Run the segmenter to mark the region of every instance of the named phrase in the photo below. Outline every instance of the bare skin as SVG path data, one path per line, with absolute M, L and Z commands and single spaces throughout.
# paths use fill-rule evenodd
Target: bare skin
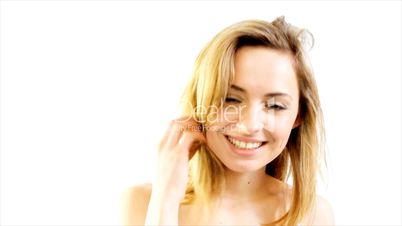
M 128 191 L 127 208 L 126 225 L 258 225 L 262 223 L 269 223 L 280 218 L 288 209 L 290 205 L 290 188 L 284 183 L 265 174 L 265 166 L 279 155 L 283 150 L 287 142 L 292 129 L 299 125 L 298 113 L 299 95 L 297 81 L 291 56 L 284 52 L 262 47 L 242 47 L 237 52 L 235 62 L 235 77 L 226 102 L 238 109 L 244 109 L 244 114 L 235 115 L 233 118 L 219 117 L 215 129 L 209 129 L 205 132 L 190 129 L 197 127 L 197 122 L 193 120 L 174 120 L 160 142 L 158 154 L 158 167 L 156 180 L 152 189 L 150 185 L 139 186 Z M 220 200 L 217 210 L 211 218 L 200 222 L 200 204 L 179 205 L 184 196 L 188 177 L 188 161 L 197 149 L 197 142 L 205 143 L 208 147 L 222 162 L 226 168 L 225 179 L 227 185 Z M 305 225 L 334 225 L 331 208 L 325 200 L 319 197 L 316 202 L 313 211 L 306 216 L 301 223 Z M 239 154 L 238 149 L 242 149 L 240 142 L 248 142 L 247 149 L 251 150 L 251 146 L 257 143 L 258 149 L 253 155 Z M 276 94 L 275 99 L 269 99 L 272 94 Z M 233 143 L 230 139 L 239 141 Z M 275 121 L 271 120 L 272 115 Z
M 160 170 L 171 177 L 166 176 L 158 182 L 159 187 L 152 188 L 152 184 L 145 184 L 134 187 L 126 191 L 124 198 L 124 225 L 259 225 L 262 223 L 268 223 L 278 219 L 288 210 L 290 197 L 290 187 L 284 183 L 270 176 L 265 174 L 264 169 L 248 173 L 238 173 L 228 170 L 227 177 L 228 188 L 220 199 L 220 203 L 217 210 L 211 218 L 206 221 L 200 221 L 201 217 L 200 212 L 200 204 L 196 202 L 191 204 L 181 205 L 179 203 L 184 194 L 184 186 L 187 182 L 186 178 L 187 172 L 186 173 L 187 166 L 183 167 L 176 164 L 166 164 L 176 160 L 176 163 L 182 161 L 188 163 L 188 159 L 193 155 L 196 148 L 190 141 L 184 150 L 189 152 L 180 153 L 180 151 L 163 153 L 163 147 L 159 153 L 165 161 L 162 161 Z M 302 222 L 302 225 L 334 225 L 332 210 L 328 202 L 318 196 L 315 210 L 308 215 Z M 199 133 L 191 136 L 188 134 L 187 139 L 192 136 L 193 142 L 203 139 Z M 179 173 L 175 170 L 185 171 L 185 173 Z M 176 187 L 180 182 L 182 183 L 181 187 Z M 182 153 L 185 159 L 179 158 Z M 172 183 L 178 183 L 172 187 Z M 171 137 L 171 134 L 164 137 Z M 181 130 L 171 130 L 176 132 Z M 162 141 L 161 145 L 165 145 Z M 176 126 L 171 125 L 171 128 Z
M 285 192 L 286 188 L 283 183 L 267 175 L 261 175 L 260 180 L 252 181 L 245 180 L 241 182 L 237 181 L 237 185 L 243 183 L 242 189 L 232 189 L 232 191 L 240 192 L 245 190 L 250 191 L 254 190 L 256 192 L 250 194 L 244 193 L 238 197 L 234 196 L 233 193 L 225 193 L 220 199 L 220 203 L 214 216 L 204 222 L 199 222 L 197 212 L 197 204 L 188 206 L 181 206 L 181 219 L 180 223 L 183 225 L 192 225 L 196 224 L 211 225 L 260 225 L 261 221 L 267 223 L 279 218 L 285 213 L 286 206 L 284 201 L 286 196 Z
M 253 202 L 241 203 L 232 199 L 223 201 L 218 213 L 216 213 L 217 217 L 208 222 L 198 222 L 199 217 L 199 207 L 196 203 L 191 205 L 181 205 L 179 209 L 179 215 L 180 225 L 259 225 L 258 222 L 271 222 L 281 216 L 284 212 L 283 193 L 271 194 L 264 198 L 259 200 L 254 200 Z M 148 184 L 139 185 L 127 190 L 124 198 L 125 202 L 124 209 L 124 225 L 144 225 L 152 190 L 152 186 L 149 182 Z M 333 215 L 332 209 L 328 202 L 321 197 L 318 197 L 315 210 L 308 215 L 301 223 L 301 225 L 335 225 Z M 283 183 L 278 181 L 274 183 Z M 245 212 L 245 209 L 250 211 Z

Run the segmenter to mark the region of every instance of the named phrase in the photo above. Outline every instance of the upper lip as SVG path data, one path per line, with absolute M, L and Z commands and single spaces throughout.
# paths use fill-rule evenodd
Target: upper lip
M 230 135 L 226 135 L 224 136 L 228 136 L 240 141 L 252 143 L 262 143 L 267 141 L 265 141 L 260 139 L 252 138 L 245 137 L 235 136 Z

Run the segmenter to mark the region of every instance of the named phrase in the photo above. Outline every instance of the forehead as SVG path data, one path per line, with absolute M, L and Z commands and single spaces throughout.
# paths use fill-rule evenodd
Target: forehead
M 293 65 L 293 59 L 290 53 L 261 46 L 243 46 L 236 53 L 234 65 L 235 67 L 235 71 L 233 84 L 244 88 L 248 92 L 255 92 L 259 91 L 270 92 L 287 92 L 293 96 L 298 94 L 298 90 L 296 74 Z

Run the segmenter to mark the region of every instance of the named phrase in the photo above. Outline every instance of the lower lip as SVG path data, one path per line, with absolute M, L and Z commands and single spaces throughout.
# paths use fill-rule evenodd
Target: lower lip
M 265 144 L 266 146 L 266 143 L 262 144 L 260 147 L 253 149 L 240 149 L 235 146 L 230 142 L 226 136 L 225 137 L 225 138 L 229 145 L 231 150 L 235 153 L 241 156 L 245 156 L 247 157 L 257 155 L 262 149 Z

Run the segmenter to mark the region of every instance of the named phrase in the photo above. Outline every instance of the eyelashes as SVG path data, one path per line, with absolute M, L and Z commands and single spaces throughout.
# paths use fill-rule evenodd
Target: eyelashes
M 276 103 L 271 100 L 269 100 L 264 103 L 264 108 L 268 110 L 274 110 L 278 111 L 285 110 L 288 108 L 286 106 Z M 243 102 L 242 101 L 236 98 L 232 97 L 226 97 L 225 99 L 225 103 L 235 104 L 239 104 Z
M 288 108 L 278 105 L 274 104 L 276 105 L 271 105 L 266 107 L 266 108 L 272 110 L 270 109 L 277 110 L 285 110 Z
M 241 103 L 241 101 L 235 98 L 230 97 L 226 97 L 228 98 L 225 98 L 225 102 L 228 103 Z

